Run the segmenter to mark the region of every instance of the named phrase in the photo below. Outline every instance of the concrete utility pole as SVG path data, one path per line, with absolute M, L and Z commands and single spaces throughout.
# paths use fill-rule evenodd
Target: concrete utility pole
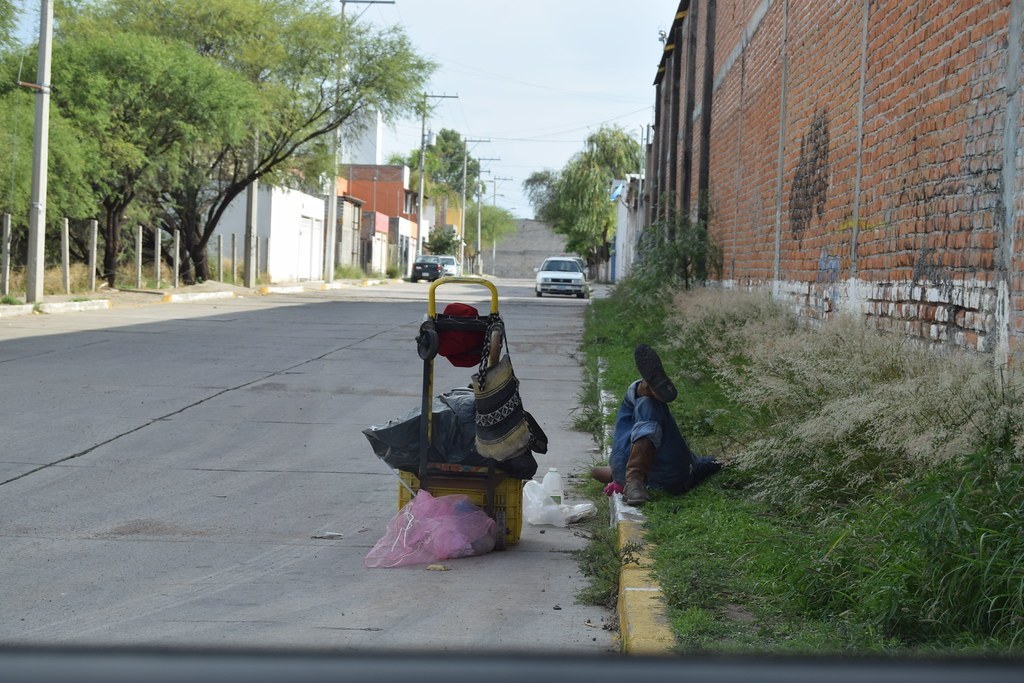
M 257 279 L 258 267 L 256 261 L 256 243 L 258 231 L 258 194 L 259 186 L 258 179 L 254 179 L 247 188 L 244 242 L 243 275 L 243 285 L 247 288 L 255 288 Z M 252 172 L 255 173 L 259 162 L 259 135 L 258 130 L 255 135 L 252 163 Z M 159 236 L 159 227 L 156 232 Z
M 425 163 L 426 129 L 427 103 L 428 98 L 458 98 L 458 94 L 452 95 L 443 94 L 439 95 L 423 93 L 421 128 L 421 142 L 419 158 L 419 188 L 417 196 L 417 232 L 420 245 L 420 251 L 422 251 L 423 233 L 423 201 L 425 190 Z
M 339 124 L 334 131 L 332 138 L 332 173 L 328 195 L 327 220 L 325 225 L 324 278 L 327 283 L 333 282 L 336 261 L 335 246 L 337 238 L 337 217 L 338 169 L 342 145 L 341 134 L 341 125 Z M 395 0 L 340 0 L 340 27 L 344 29 L 346 5 L 350 2 L 358 4 L 395 4 Z M 342 72 L 341 56 L 339 53 L 336 68 L 335 107 L 340 99 L 340 84 Z
M 464 237 L 465 233 L 466 192 L 468 156 L 468 144 L 471 142 L 475 143 L 482 142 L 490 142 L 490 139 L 472 139 L 466 138 L 464 141 L 464 159 L 462 179 L 462 198 L 460 210 L 459 261 L 464 271 L 465 265 L 464 247 L 465 243 Z
M 481 180 L 477 185 L 477 202 L 478 206 L 477 225 L 477 233 L 475 249 L 475 265 L 474 272 L 478 275 L 482 275 L 482 264 L 481 249 L 482 243 L 481 234 L 482 212 L 482 197 L 485 190 L 485 181 Z M 479 158 L 478 161 L 500 161 L 500 158 Z
M 510 177 L 496 177 L 491 178 L 493 189 L 492 206 L 496 206 L 496 197 L 498 196 L 496 190 L 496 185 L 497 181 L 504 181 L 515 180 Z
M 53 22 L 53 0 L 41 0 L 37 79 L 39 83 L 33 84 L 23 83 L 19 84 L 36 90 L 36 105 L 34 129 L 34 146 L 28 238 L 28 253 L 26 289 L 26 302 L 33 303 L 41 301 L 43 297 L 47 178 L 48 152 L 48 130 Z

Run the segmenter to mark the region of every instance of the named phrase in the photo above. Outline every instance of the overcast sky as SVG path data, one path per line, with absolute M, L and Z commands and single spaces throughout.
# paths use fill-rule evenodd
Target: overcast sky
M 481 163 L 493 173 L 483 178 L 512 178 L 497 181 L 497 203 L 522 218 L 534 215 L 521 190 L 522 182 L 533 172 L 547 168 L 558 170 L 583 147 L 584 138 L 603 124 L 618 124 L 640 140 L 645 125 L 653 122 L 654 89 L 652 85 L 663 49 L 657 32 L 669 29 L 679 0 L 396 0 L 394 5 L 360 5 L 350 2 L 345 13 L 359 11 L 367 22 L 402 25 L 420 52 L 440 65 L 429 86 L 432 94 L 458 94 L 458 99 L 436 99 L 427 127 L 456 129 L 464 138 L 491 140 L 471 146 L 472 157 L 501 159 Z M 404 153 L 419 147 L 420 121 L 408 120 L 385 133 L 385 156 L 393 150 Z
M 547 169 L 560 170 L 582 147 L 586 136 L 604 124 L 618 124 L 641 140 L 645 125 L 653 122 L 654 80 L 662 49 L 658 31 L 669 29 L 679 0 L 395 0 L 394 4 L 369 4 L 346 0 L 345 15 L 378 25 L 403 27 L 420 53 L 439 65 L 427 89 L 430 94 L 458 95 L 457 99 L 431 99 L 434 110 L 427 122 L 430 130 L 455 129 L 464 138 L 490 141 L 470 144 L 470 154 L 481 161 L 494 200 L 519 218 L 534 215 L 520 188 L 531 172 Z M 420 145 L 420 120 L 411 118 L 384 132 L 384 161 L 391 152 L 406 154 Z M 18 0 L 23 10 L 22 35 L 38 37 L 39 0 Z

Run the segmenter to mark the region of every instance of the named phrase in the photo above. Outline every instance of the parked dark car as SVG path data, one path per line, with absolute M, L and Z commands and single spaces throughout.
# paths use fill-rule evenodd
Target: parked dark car
M 431 281 L 438 279 L 443 275 L 443 265 L 437 256 L 424 255 L 417 258 L 414 262 L 412 267 L 411 280 L 414 283 L 421 279 Z

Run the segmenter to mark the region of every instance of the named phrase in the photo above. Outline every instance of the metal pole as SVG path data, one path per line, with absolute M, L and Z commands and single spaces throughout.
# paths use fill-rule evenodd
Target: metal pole
M 232 284 L 236 284 L 237 268 L 237 237 L 236 233 L 232 233 L 231 238 L 231 280 Z
M 40 32 L 38 50 L 37 84 L 24 84 L 37 90 L 34 130 L 34 146 L 28 238 L 28 255 L 26 287 L 26 299 L 28 303 L 34 303 L 42 300 L 43 296 L 47 179 L 48 151 L 48 133 L 53 17 L 53 0 L 40 0 Z
M 217 278 L 218 282 L 223 282 L 223 236 L 218 233 L 216 242 L 217 264 Z

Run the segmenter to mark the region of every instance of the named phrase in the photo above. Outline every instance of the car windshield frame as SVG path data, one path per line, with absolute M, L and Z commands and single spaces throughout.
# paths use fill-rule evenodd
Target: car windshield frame
M 544 261 L 540 269 L 541 272 L 579 273 L 583 272 L 578 262 L 570 258 L 550 258 Z

